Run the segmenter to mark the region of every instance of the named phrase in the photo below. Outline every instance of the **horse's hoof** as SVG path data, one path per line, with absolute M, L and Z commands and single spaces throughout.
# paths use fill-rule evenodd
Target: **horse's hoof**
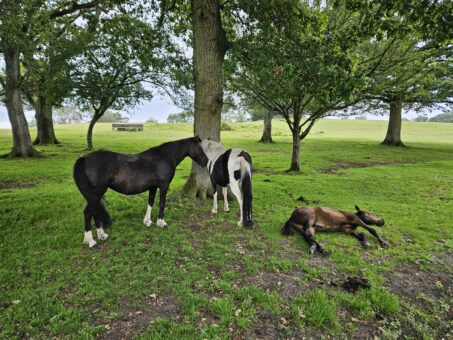
M 310 256 L 311 255 L 313 255 L 316 251 L 317 247 L 315 246 L 311 246 L 309 249 Z
M 362 242 L 364 243 L 362 244 L 364 248 L 370 248 L 371 246 L 371 245 L 367 240 L 366 242 Z
M 381 247 L 384 248 L 388 248 L 389 247 L 389 243 L 384 241 L 380 243 Z
M 97 236 L 99 240 L 103 240 L 103 241 L 107 239 L 108 238 L 108 234 L 104 232 L 105 231 L 101 228 L 99 228 L 95 231 L 97 231 Z
M 213 208 L 211 212 L 214 214 L 218 213 L 216 212 L 218 211 L 214 209 Z
M 247 221 L 244 223 L 244 227 L 248 228 L 252 228 L 253 224 L 253 221 Z
M 157 226 L 163 228 L 167 228 L 168 226 L 168 224 L 162 219 L 158 219 L 156 223 Z
M 146 227 L 150 227 L 153 223 L 151 219 L 147 220 L 144 220 L 143 222 Z
M 323 256 L 328 256 L 329 254 L 329 252 L 322 248 L 320 249 L 319 250 L 320 254 Z
M 225 208 L 224 209 L 225 212 L 229 212 L 231 210 L 227 207 Z
M 84 240 L 84 244 L 87 244 L 89 248 L 93 248 L 97 243 L 97 242 L 93 240 L 90 240 L 86 242 Z
M 238 221 L 237 225 L 241 227 L 242 225 L 243 227 L 243 223 L 241 219 L 240 221 Z

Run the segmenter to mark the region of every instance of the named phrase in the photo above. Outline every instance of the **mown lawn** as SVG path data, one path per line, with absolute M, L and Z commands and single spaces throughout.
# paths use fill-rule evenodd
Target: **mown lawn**
M 113 220 L 113 228 L 108 231 L 109 239 L 91 250 L 83 245 L 83 200 L 72 180 L 72 167 L 76 158 L 85 153 L 86 125 L 57 127 L 57 136 L 64 144 L 38 148 L 44 157 L 31 160 L 0 160 L 0 338 L 95 337 L 181 338 L 196 339 L 219 338 L 289 338 L 334 337 L 431 338 L 452 337 L 453 243 L 453 124 L 404 122 L 403 139 L 408 148 L 388 148 L 378 144 L 385 134 L 386 122 L 366 121 L 322 120 L 301 147 L 302 174 L 287 174 L 291 149 L 289 131 L 283 122 L 274 122 L 274 145 L 257 143 L 262 128 L 260 123 L 232 124 L 234 130 L 221 133 L 226 147 L 243 147 L 253 156 L 255 174 L 253 178 L 255 227 L 249 231 L 236 226 L 238 210 L 236 202 L 231 203 L 231 213 L 223 213 L 221 201 L 217 216 L 210 213 L 212 202 L 169 199 L 165 219 L 171 225 L 167 230 L 142 225 L 148 194 L 127 197 L 109 190 L 104 200 Z M 302 196 L 314 204 L 352 211 L 355 204 L 384 218 L 387 224 L 379 231 L 390 244 L 389 249 L 380 249 L 370 234 L 371 249 L 362 249 L 356 240 L 344 234 L 316 234 L 317 238 L 331 254 L 327 257 L 309 256 L 306 245 L 300 236 L 282 237 L 278 231 L 295 207 L 305 204 L 297 200 Z M 143 132 L 112 132 L 109 124 L 98 124 L 94 134 L 95 147 L 134 153 L 163 142 L 191 136 L 191 125 L 147 124 Z M 342 288 L 342 282 L 349 276 L 366 277 L 372 287 L 352 293 Z M 181 188 L 191 168 L 187 159 L 179 167 L 171 188 L 171 195 Z M 0 130 L 0 154 L 9 151 L 11 138 L 9 130 Z

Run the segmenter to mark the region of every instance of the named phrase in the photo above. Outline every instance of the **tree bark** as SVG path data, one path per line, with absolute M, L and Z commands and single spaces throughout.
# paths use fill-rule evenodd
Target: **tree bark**
M 55 144 L 59 143 L 55 135 L 53 123 L 52 114 L 53 105 L 43 96 L 38 96 L 35 105 L 36 118 L 37 126 L 37 136 L 33 143 L 34 145 L 41 144 L 39 145 Z
M 401 139 L 402 110 L 402 101 L 398 100 L 390 102 L 390 114 L 388 128 L 386 136 L 382 144 L 392 146 L 404 146 L 404 145 Z
M 95 113 L 89 124 L 87 135 L 87 149 L 91 151 L 92 149 L 93 151 L 93 146 L 92 137 L 94 126 L 98 120 L 102 117 L 102 114 L 99 114 Z
M 194 133 L 202 138 L 209 138 L 215 141 L 220 141 L 221 112 L 223 104 L 222 67 L 228 44 L 221 20 L 219 0 L 191 0 L 191 6 L 192 26 L 194 39 L 193 54 L 193 72 L 195 88 L 194 108 L 195 112 L 194 123 Z M 183 188 L 183 195 L 189 197 L 198 197 L 205 198 L 208 191 L 212 189 L 207 170 L 192 161 L 192 169 L 189 177 Z
M 292 154 L 290 167 L 287 172 L 295 171 L 293 172 L 300 172 L 300 141 L 301 143 L 300 134 L 300 129 L 295 128 L 292 132 L 293 136 L 292 149 Z
M 33 148 L 26 118 L 24 113 L 22 101 L 22 94 L 20 82 L 20 50 L 15 46 L 9 45 L 5 40 L 2 47 L 4 56 L 6 77 L 5 88 L 5 103 L 12 128 L 13 142 L 13 147 L 11 151 L 8 155 L 10 157 L 31 157 L 37 155 L 37 151 Z
M 273 143 L 272 136 L 272 112 L 269 110 L 267 110 L 264 115 L 264 124 L 262 136 L 260 140 L 260 142 L 265 143 Z

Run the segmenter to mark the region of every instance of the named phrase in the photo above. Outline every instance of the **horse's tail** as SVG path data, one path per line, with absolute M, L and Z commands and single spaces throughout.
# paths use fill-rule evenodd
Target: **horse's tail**
M 290 217 L 282 227 L 280 231 L 282 235 L 293 235 L 294 233 L 292 227 L 293 223 L 292 221 L 292 217 Z
M 87 201 L 88 207 L 91 211 L 94 217 L 94 219 L 100 223 L 102 227 L 106 228 L 111 226 L 112 222 L 110 217 L 105 207 L 101 201 L 102 196 L 97 193 L 95 188 L 93 188 L 85 171 L 85 157 L 80 157 L 76 162 L 74 166 L 73 175 L 76 184 L 79 190 L 84 197 Z
M 243 201 L 243 220 L 244 226 L 249 227 L 253 226 L 252 213 L 252 200 L 253 198 L 252 193 L 251 170 L 251 157 L 247 152 L 243 151 L 239 155 L 242 187 Z

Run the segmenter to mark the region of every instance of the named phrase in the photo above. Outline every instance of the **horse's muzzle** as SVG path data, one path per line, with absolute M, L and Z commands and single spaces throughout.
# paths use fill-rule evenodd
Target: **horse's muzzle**
M 384 226 L 385 223 L 383 219 L 381 220 L 375 225 L 380 226 Z

